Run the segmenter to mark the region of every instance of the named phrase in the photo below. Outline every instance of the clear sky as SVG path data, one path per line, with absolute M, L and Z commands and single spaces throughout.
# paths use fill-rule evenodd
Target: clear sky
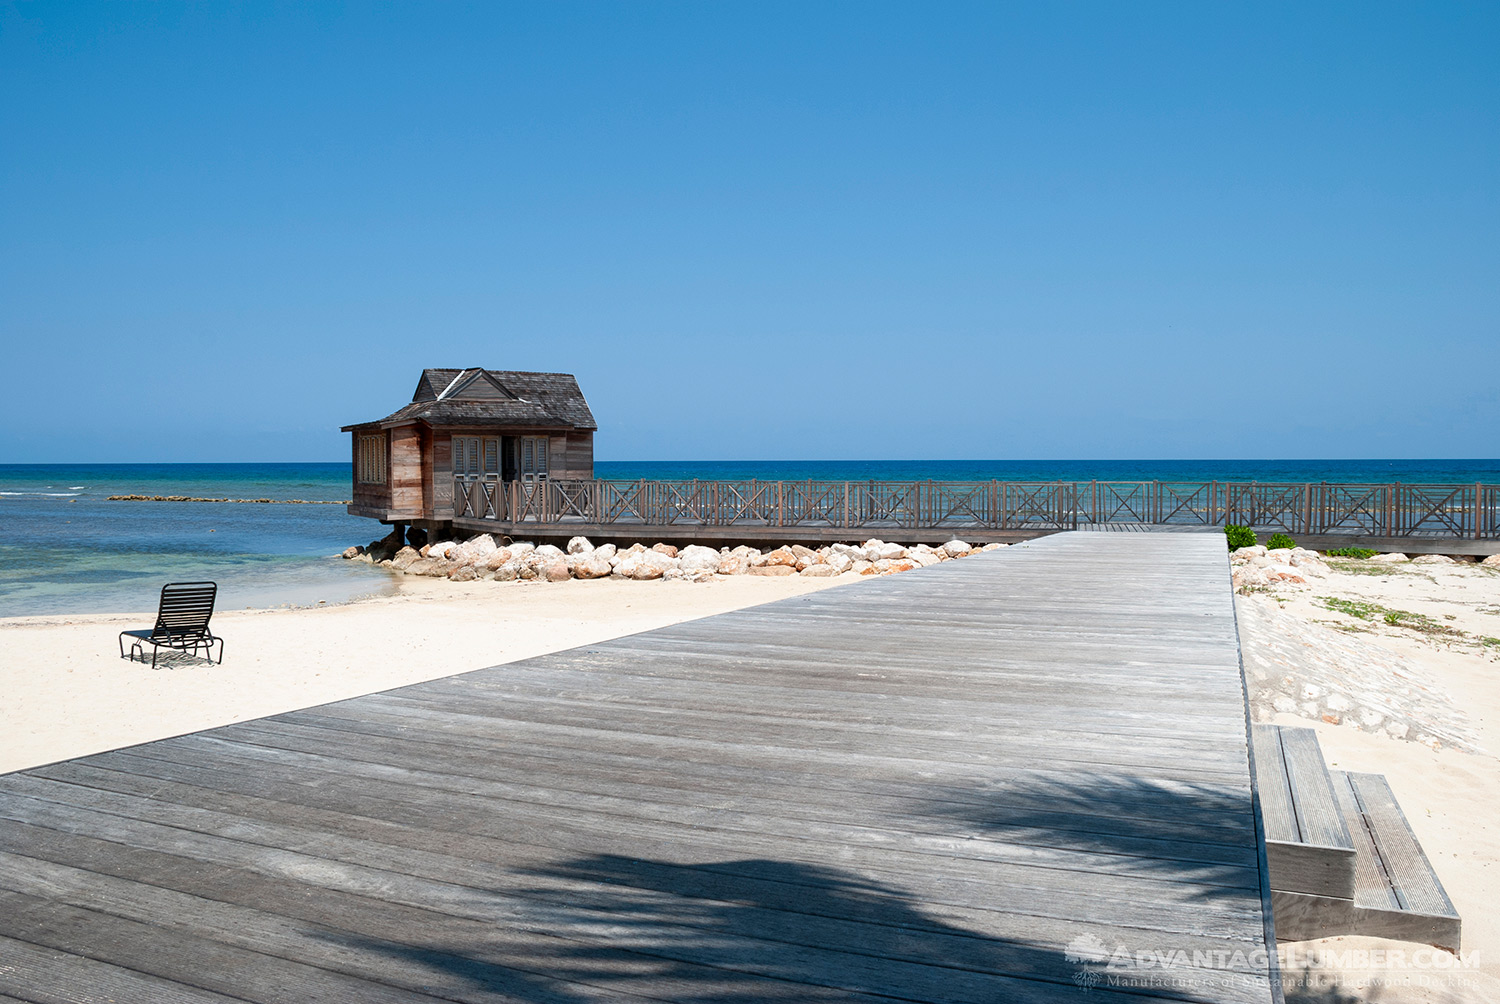
M 1500 4 L 1222 4 L 527 3 L 93 4 L 0 2 L 0 462 L 345 459 L 340 424 L 380 417 L 406 402 L 424 365 L 575 372 L 600 421 L 599 459 L 1496 457 L 1500 439 Z

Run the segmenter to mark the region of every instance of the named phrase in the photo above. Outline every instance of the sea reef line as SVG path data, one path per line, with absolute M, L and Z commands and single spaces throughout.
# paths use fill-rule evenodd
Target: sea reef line
M 131 494 L 109 496 L 106 501 L 134 501 L 179 502 L 259 504 L 351 505 L 351 500 L 317 500 L 260 498 L 252 499 L 221 498 L 158 495 L 152 496 Z

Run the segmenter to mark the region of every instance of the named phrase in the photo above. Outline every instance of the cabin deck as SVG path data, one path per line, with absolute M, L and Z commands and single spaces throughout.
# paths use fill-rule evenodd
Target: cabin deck
M 1219 535 L 1068 533 L 994 553 L 362 698 L 0 777 L 0 999 L 145 1001 L 871 1001 L 1278 1000 L 1268 947 L 1267 885 L 1247 756 L 1247 728 L 1225 548 Z M 1123 959 L 1176 952 L 1176 967 L 1132 970 Z

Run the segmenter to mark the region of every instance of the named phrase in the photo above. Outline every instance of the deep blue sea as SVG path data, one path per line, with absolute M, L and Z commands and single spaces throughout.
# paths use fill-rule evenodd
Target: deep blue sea
M 347 515 L 341 505 L 287 505 L 105 501 L 107 496 L 124 494 L 248 498 L 340 500 L 350 497 L 349 464 L 272 464 L 0 465 L 0 616 L 154 610 L 160 585 L 168 580 L 213 579 L 221 586 L 220 609 L 332 603 L 392 588 L 386 572 L 333 557 L 350 544 L 365 543 L 385 532 L 376 522 Z M 910 480 L 1220 480 L 1442 483 L 1500 483 L 1500 460 L 1113 460 L 1111 461 L 802 461 L 598 462 L 596 474 L 609 479 Z

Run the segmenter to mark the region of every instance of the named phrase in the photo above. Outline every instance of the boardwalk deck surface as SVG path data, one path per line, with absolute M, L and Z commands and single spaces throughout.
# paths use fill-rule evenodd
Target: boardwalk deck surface
M 1228 567 L 1219 535 L 1078 533 L 447 679 L 0 777 L 0 998 L 30 1001 L 675 1001 L 1273 1001 L 1262 884 Z

